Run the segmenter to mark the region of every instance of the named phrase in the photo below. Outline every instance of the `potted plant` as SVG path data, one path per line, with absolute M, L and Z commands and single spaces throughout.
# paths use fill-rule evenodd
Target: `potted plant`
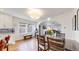
M 48 29 L 50 30 L 47 30 L 47 34 L 50 36 L 53 36 L 54 32 L 55 33 L 52 29 Z

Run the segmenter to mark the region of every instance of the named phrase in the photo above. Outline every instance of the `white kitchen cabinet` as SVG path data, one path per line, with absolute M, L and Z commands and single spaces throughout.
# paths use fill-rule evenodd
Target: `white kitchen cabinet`
M 0 28 L 12 28 L 13 26 L 12 20 L 12 16 L 2 13 L 0 13 Z
M 12 16 L 6 15 L 2 15 L 4 16 L 3 20 L 4 18 L 4 27 L 7 28 L 12 28 L 13 27 L 12 24 L 13 26 L 12 20 Z
M 1 12 L 0 14 L 0 28 L 3 28 L 4 26 L 3 14 Z

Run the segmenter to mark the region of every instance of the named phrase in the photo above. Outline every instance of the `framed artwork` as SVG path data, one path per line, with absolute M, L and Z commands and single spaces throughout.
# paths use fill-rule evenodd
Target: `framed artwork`
M 78 27 L 77 22 L 77 16 L 75 14 L 72 19 L 72 30 L 76 31 L 77 29 L 77 25 Z
M 77 11 L 77 29 L 79 32 L 79 8 Z

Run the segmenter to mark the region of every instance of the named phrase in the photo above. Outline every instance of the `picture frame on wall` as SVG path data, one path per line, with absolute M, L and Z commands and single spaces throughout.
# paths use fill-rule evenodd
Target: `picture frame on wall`
M 72 19 L 72 30 L 75 31 L 77 30 L 77 16 L 75 14 Z
M 79 9 L 78 7 L 77 14 L 77 29 L 79 32 Z

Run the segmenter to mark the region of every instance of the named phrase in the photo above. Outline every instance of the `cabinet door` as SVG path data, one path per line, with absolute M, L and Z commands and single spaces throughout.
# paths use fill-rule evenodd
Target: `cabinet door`
M 12 16 L 6 15 L 8 14 L 0 13 L 0 28 L 12 28 Z
M 4 22 L 3 18 L 4 18 L 2 13 L 0 13 L 0 28 L 3 28 L 4 26 Z
M 12 28 L 12 16 L 11 16 L 4 14 L 3 16 L 4 18 L 3 19 L 5 28 Z

